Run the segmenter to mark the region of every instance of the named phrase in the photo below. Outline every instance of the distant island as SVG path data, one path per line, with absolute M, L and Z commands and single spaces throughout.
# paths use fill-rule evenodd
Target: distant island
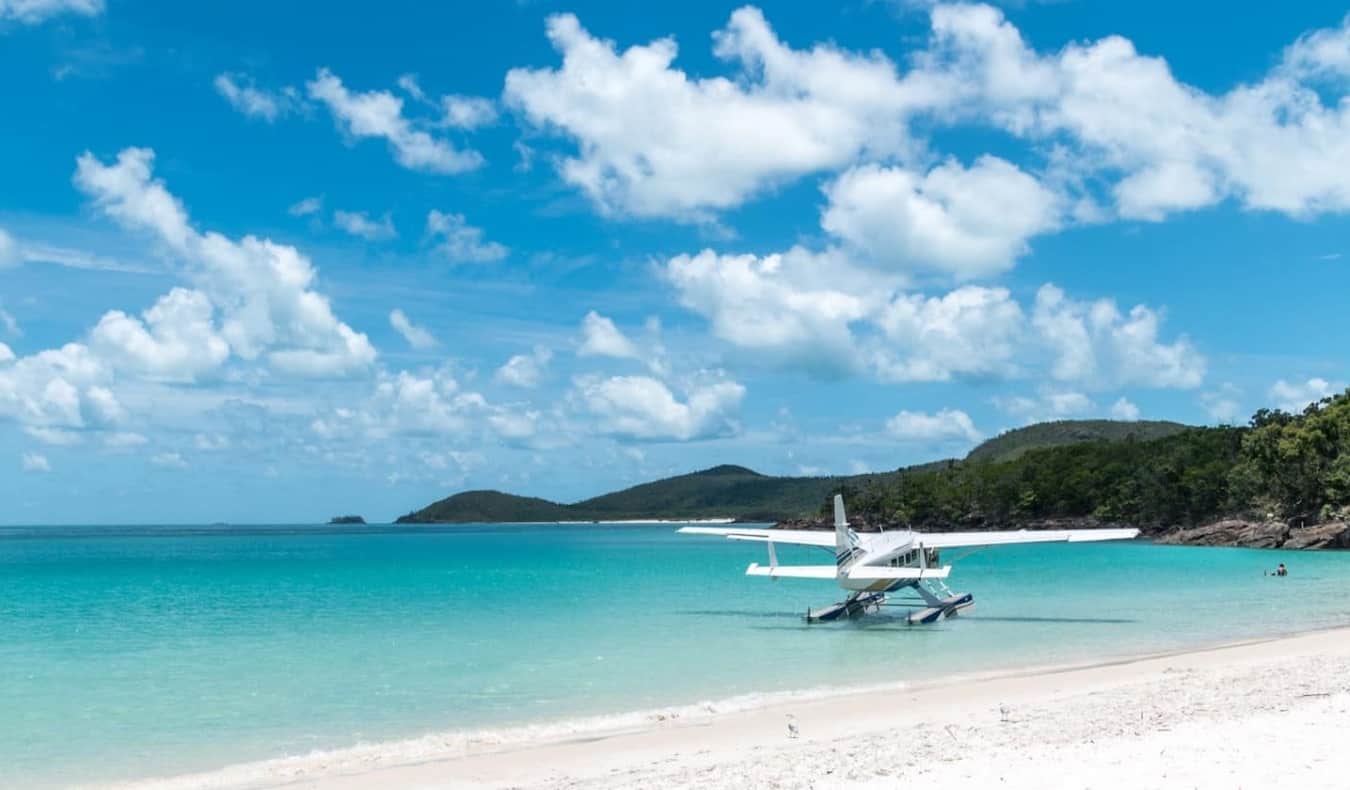
M 331 518 L 328 522 L 331 525 L 363 525 L 367 523 L 361 515 L 343 515 Z
M 470 491 L 456 494 L 398 518 L 398 523 L 615 521 L 623 520 L 728 518 L 809 528 L 827 526 L 827 499 L 844 492 L 859 529 L 913 527 L 931 531 L 1065 526 L 1134 525 L 1163 542 L 1284 548 L 1350 548 L 1350 395 L 1349 391 L 1310 405 L 1300 414 L 1262 408 L 1245 426 L 1195 427 L 1177 423 L 1099 420 L 1046 422 L 1010 431 L 976 446 L 967 456 L 871 474 L 822 477 L 780 477 L 764 475 L 742 466 L 725 465 L 653 482 L 569 504 L 493 491 Z

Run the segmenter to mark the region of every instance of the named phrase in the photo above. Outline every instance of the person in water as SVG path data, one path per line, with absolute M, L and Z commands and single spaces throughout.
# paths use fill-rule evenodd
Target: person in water
M 1273 572 L 1266 572 L 1262 575 L 1270 575 L 1283 577 L 1288 575 L 1287 569 L 1284 563 L 1280 563 Z

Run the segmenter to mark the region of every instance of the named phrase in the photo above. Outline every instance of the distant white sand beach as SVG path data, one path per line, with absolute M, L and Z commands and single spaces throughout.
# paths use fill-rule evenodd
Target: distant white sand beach
M 135 788 L 250 788 L 278 786 L 361 790 L 392 787 L 509 788 L 745 787 L 768 786 L 781 788 L 890 787 L 915 781 L 942 788 L 1126 788 L 1261 787 L 1340 788 L 1346 786 L 1343 747 L 1350 732 L 1350 627 L 1138 659 L 943 680 L 914 686 L 775 701 L 752 709 L 626 723 L 623 728 L 562 738 L 546 736 L 532 742 L 467 744 L 455 758 L 437 759 L 433 749 L 416 753 L 371 747 L 237 766 L 223 771 L 134 784 Z M 798 736 L 790 737 L 788 721 L 796 724 Z
M 731 524 L 736 522 L 736 518 L 726 517 L 719 518 L 687 519 L 658 519 L 654 518 L 617 520 L 613 519 L 587 520 L 573 520 L 546 522 L 523 522 L 526 523 L 538 523 L 576 525 L 592 524 L 605 525 L 632 525 L 655 524 Z

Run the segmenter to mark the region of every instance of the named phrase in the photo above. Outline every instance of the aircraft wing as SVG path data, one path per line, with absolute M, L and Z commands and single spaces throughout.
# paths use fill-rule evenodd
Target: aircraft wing
M 1068 542 L 1088 542 L 1132 539 L 1138 536 L 1139 529 L 1122 529 L 1035 530 L 965 532 L 925 533 L 915 538 L 926 548 L 947 548 L 1004 545 L 1023 543 Z
M 776 578 L 836 579 L 838 571 L 837 565 L 781 566 L 777 565 L 765 566 L 755 563 L 751 563 L 746 570 L 746 575 L 755 576 L 764 576 Z
M 722 536 L 732 540 L 739 540 L 815 546 L 834 548 L 836 540 L 834 532 L 811 530 L 749 529 L 729 527 L 699 527 L 689 526 L 678 529 L 678 533 Z
M 900 580 L 904 579 L 917 580 L 931 578 L 946 578 L 950 575 L 951 566 L 924 569 L 908 567 L 874 566 L 859 565 L 852 568 L 847 575 L 850 580 Z
M 916 580 L 932 578 L 942 579 L 949 576 L 951 567 L 921 569 L 917 568 L 881 566 L 855 566 L 847 575 L 850 580 L 874 581 L 893 580 Z M 838 575 L 838 567 L 834 565 L 816 565 L 796 566 L 774 565 L 766 566 L 751 562 L 746 571 L 746 575 L 781 578 L 837 579 Z

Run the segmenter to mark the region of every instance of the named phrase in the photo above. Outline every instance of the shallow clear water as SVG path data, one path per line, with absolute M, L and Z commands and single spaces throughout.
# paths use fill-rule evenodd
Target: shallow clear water
M 932 627 L 908 628 L 892 617 L 807 627 L 802 611 L 838 599 L 831 585 L 815 581 L 749 579 L 741 575 L 748 561 L 762 561 L 762 547 L 674 534 L 672 526 L 522 526 L 393 528 L 0 528 L 0 786 L 158 775 L 422 734 L 635 710 L 775 690 L 857 684 L 1138 653 L 1350 623 L 1350 554 L 1314 554 L 1122 544 L 1034 545 L 983 550 L 957 561 L 950 585 L 977 598 L 971 615 Z M 780 562 L 828 562 L 820 550 L 780 550 Z M 1292 567 L 1287 579 L 1261 576 L 1281 560 Z

